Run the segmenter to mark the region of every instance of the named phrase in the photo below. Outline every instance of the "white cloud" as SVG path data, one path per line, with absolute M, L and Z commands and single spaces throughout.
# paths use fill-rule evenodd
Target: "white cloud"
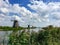
M 9 25 L 9 23 L 11 24 L 11 18 L 13 19 L 12 17 L 15 17 L 15 19 L 19 20 L 20 23 L 22 23 L 22 22 L 25 24 L 25 23 L 27 23 L 28 20 L 29 20 L 30 17 L 29 16 L 31 16 L 32 14 L 31 11 L 27 10 L 27 8 L 19 6 L 19 4 L 14 4 L 14 5 L 9 4 L 8 0 L 7 1 L 2 1 L 2 0 L 0 0 L 1 4 L 0 4 L 0 11 L 1 13 L 0 13 L 1 20 L 0 21 L 1 21 L 1 26 L 2 24 L 5 25 L 6 24 Z M 11 11 L 12 13 L 17 13 L 18 14 L 18 16 L 17 15 L 11 15 L 9 16 L 9 14 Z M 3 14 L 4 15 L 4 18 L 3 17 L 1 17 L 1 14 Z M 4 19 L 3 21 L 2 19 Z M 4 21 L 5 23 L 3 23 Z M 8 22 L 10 22 L 8 23 Z M 21 17 L 20 17 L 21 16 Z M 11 17 L 11 18 L 10 17 Z M 23 17 L 23 18 L 22 18 Z M 29 18 L 28 18 L 29 17 Z
M 23 21 L 22 20 L 19 16 L 15 15 L 13 15 L 11 20 L 16 20 L 21 22 L 25 22 Z
M 4 13 L 7 13 L 8 11 L 8 9 L 6 8 L 0 8 L 0 11 Z
M 28 5 L 32 10 L 36 11 L 37 14 L 40 16 L 40 18 L 42 21 L 48 22 L 48 23 L 53 24 L 53 25 L 56 24 L 56 23 L 55 24 L 53 20 L 55 20 L 57 22 L 57 24 L 60 24 L 58 22 L 60 22 L 60 2 L 49 2 L 48 4 L 44 3 L 43 1 L 32 1 L 33 4 L 28 4 Z M 52 22 L 51 22 L 52 19 Z M 55 19 L 56 19 L 56 20 Z M 51 23 L 50 22 L 51 22 Z
M 51 2 L 47 4 L 42 1 L 40 1 L 34 0 L 30 2 L 33 4 L 28 4 L 28 5 L 31 9 L 35 11 L 36 12 L 32 12 L 26 8 L 22 6 L 19 6 L 19 4 L 15 4 L 13 5 L 9 4 L 8 0 L 5 1 L 1 0 L 0 1 L 0 13 L 1 11 L 0 15 L 0 19 L 1 25 L 7 25 L 5 24 L 9 25 L 10 22 L 10 26 L 12 24 L 11 21 L 12 18 L 13 20 L 12 16 L 13 17 L 18 20 L 19 20 L 20 24 L 24 24 L 27 25 L 25 24 L 32 23 L 33 25 L 33 20 L 36 24 L 35 25 L 39 24 L 43 22 L 46 22 L 48 24 L 55 24 L 53 21 L 53 19 L 56 19 L 55 22 L 56 20 L 58 25 L 60 21 L 60 3 L 58 2 L 53 3 L 55 2 Z M 8 14 L 12 12 L 12 13 L 16 13 L 18 15 L 13 14 L 13 15 Z M 51 20 L 52 20 L 52 21 L 51 22 Z M 5 23 L 4 24 L 4 22 L 5 22 Z M 23 22 L 24 23 L 22 23 L 22 22 Z
M 60 20 L 60 12 L 54 12 L 50 14 L 53 16 L 51 17 L 55 17 L 53 18 Z

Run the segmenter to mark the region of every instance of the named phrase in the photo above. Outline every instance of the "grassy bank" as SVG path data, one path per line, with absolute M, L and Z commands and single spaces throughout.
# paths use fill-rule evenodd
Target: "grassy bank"
M 60 45 L 60 28 L 58 27 L 49 26 L 47 27 L 43 27 L 44 30 L 41 30 L 37 32 L 33 31 L 31 33 L 28 31 L 23 30 L 19 32 L 19 34 L 16 32 L 12 32 L 12 33 L 9 37 L 9 41 L 8 45 Z

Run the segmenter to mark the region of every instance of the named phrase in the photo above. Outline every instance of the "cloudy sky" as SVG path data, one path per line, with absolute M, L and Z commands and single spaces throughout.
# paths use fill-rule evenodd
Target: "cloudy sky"
M 15 19 L 19 21 L 19 25 L 22 26 L 27 26 L 29 24 L 32 26 L 39 26 L 37 27 L 45 26 L 49 25 L 60 26 L 60 0 L 0 0 L 0 26 L 12 26 L 13 25 L 13 21 L 10 21 Z

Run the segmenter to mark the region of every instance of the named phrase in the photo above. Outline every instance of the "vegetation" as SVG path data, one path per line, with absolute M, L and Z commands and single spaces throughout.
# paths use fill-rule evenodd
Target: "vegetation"
M 58 27 L 54 27 L 50 25 L 51 26 L 45 27 L 42 28 L 44 29 L 37 32 L 33 31 L 29 32 L 31 31 L 22 30 L 18 31 L 14 31 L 10 34 L 9 39 L 8 45 L 60 45 L 60 28 Z M 17 34 L 17 32 L 18 32 L 18 33 Z
M 5 26 L 0 26 L 0 31 L 10 31 L 13 30 L 11 31 L 15 30 L 13 31 L 17 30 L 21 30 L 26 28 L 20 27 L 16 28 Z
M 17 28 L 6 26 L 0 26 L 0 31 L 11 31 L 20 30 L 29 29 L 30 28 L 27 27 L 17 27 Z M 37 28 L 35 27 L 30 27 L 31 30 L 32 29 Z

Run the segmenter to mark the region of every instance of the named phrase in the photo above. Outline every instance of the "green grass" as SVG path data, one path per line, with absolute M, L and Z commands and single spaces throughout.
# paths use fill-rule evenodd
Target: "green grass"
M 15 31 L 27 29 L 33 29 L 37 27 L 29 27 L 31 28 L 25 27 L 19 27 L 15 28 L 7 26 L 0 26 L 0 31 L 13 31 L 17 30 Z
M 31 32 L 27 31 L 27 32 L 24 30 L 20 31 L 18 36 L 18 32 L 17 34 L 18 31 L 15 32 L 15 31 L 12 32 L 9 37 L 9 41 L 8 45 L 60 45 L 60 28 L 59 27 L 47 26 L 49 27 L 44 28 L 46 27 L 42 28 L 45 30 L 41 30 L 37 32 L 33 31 Z
M 20 27 L 16 28 L 5 26 L 0 26 L 0 31 L 9 31 L 13 30 L 11 31 L 15 30 L 19 30 L 26 29 L 24 27 Z

